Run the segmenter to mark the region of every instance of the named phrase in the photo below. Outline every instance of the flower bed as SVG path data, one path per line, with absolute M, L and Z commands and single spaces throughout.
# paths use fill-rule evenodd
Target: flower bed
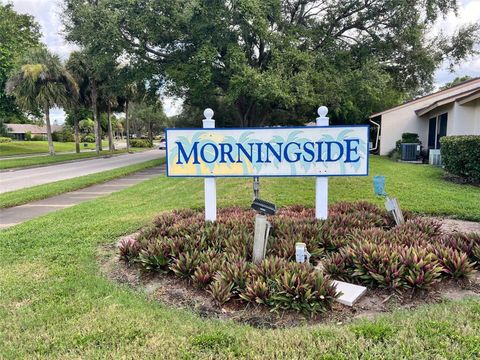
M 266 259 L 259 265 L 251 263 L 251 253 L 253 245 L 254 211 L 237 208 L 220 209 L 217 223 L 205 223 L 203 212 L 188 210 L 174 211 L 160 215 L 151 227 L 144 229 L 137 238 L 122 241 L 119 245 L 120 256 L 123 261 L 136 264 L 147 272 L 169 272 L 206 290 L 218 304 L 234 301 L 263 304 L 277 310 L 294 310 L 310 314 L 322 312 L 329 309 L 335 297 L 335 290 L 331 282 L 331 278 L 344 280 L 368 286 L 399 290 L 406 289 L 426 289 L 444 278 L 461 278 L 470 275 L 480 261 L 480 235 L 443 234 L 437 222 L 405 214 L 408 221 L 403 225 L 396 227 L 386 212 L 368 203 L 361 202 L 352 204 L 340 203 L 330 207 L 328 221 L 314 220 L 314 210 L 298 206 L 283 208 L 271 219 L 272 227 Z M 298 264 L 294 262 L 295 242 L 305 242 L 311 255 L 311 264 Z

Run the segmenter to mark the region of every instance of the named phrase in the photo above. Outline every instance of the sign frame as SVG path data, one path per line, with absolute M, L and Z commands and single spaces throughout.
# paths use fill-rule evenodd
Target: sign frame
M 313 126 L 291 126 L 269 127 L 251 127 L 243 128 L 239 127 L 225 128 L 214 128 L 210 129 L 206 128 L 165 128 L 166 153 L 166 176 L 176 178 L 251 178 L 256 176 L 261 177 L 340 177 L 363 176 L 369 176 L 370 155 L 369 151 L 370 133 L 370 125 L 364 124 L 357 124 L 353 125 L 335 125 Z M 240 130 L 245 131 L 251 130 L 250 131 L 274 129 L 299 129 L 306 130 L 310 129 L 355 128 L 367 128 L 366 157 L 366 172 L 357 174 L 332 174 L 334 175 L 326 174 L 325 175 L 319 174 L 304 174 L 282 175 L 263 175 L 259 174 L 243 175 L 174 175 L 169 174 L 169 158 L 168 131 L 203 131 L 214 130 L 215 132 L 222 131 Z

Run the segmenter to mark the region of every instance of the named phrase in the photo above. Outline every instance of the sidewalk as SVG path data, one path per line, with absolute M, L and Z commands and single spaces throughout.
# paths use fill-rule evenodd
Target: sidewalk
M 165 165 L 151 168 L 140 171 L 121 178 L 115 179 L 104 183 L 98 184 L 82 189 L 59 195 L 49 198 L 10 208 L 0 209 L 0 229 L 7 228 L 24 222 L 31 219 L 90 200 L 116 192 L 157 176 L 165 173 Z

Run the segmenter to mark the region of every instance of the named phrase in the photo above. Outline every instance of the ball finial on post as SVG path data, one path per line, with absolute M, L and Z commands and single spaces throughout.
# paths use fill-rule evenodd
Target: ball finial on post
M 214 112 L 211 108 L 206 108 L 204 111 L 203 116 L 204 114 L 205 119 L 210 120 L 213 118 Z
M 216 221 L 216 211 L 217 207 L 216 192 L 216 183 L 215 178 L 204 178 L 205 203 L 205 221 Z M 215 120 L 213 119 L 214 111 L 210 108 L 206 108 L 203 113 L 205 119 L 203 119 L 203 128 L 207 129 L 210 128 L 215 128 Z
M 325 106 L 320 106 L 317 110 L 318 115 L 321 117 L 326 117 L 326 116 L 328 112 L 328 108 Z

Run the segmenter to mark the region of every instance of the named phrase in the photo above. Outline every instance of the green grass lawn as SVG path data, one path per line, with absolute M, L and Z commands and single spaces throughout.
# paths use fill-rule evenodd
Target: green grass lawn
M 53 156 L 37 156 L 21 158 L 15 158 L 0 160 L 0 169 L 8 169 L 25 167 L 34 166 L 39 166 L 48 165 L 61 162 L 84 159 L 96 157 L 96 152 L 92 151 L 87 151 L 89 152 L 85 152 L 70 154 L 71 153 L 65 154 L 60 153 Z M 100 152 L 100 156 L 125 153 L 127 149 L 121 149 L 113 152 L 113 153 L 107 150 Z
M 47 215 L 0 232 L 0 358 L 93 358 L 225 359 L 229 358 L 270 359 L 445 359 L 476 359 L 480 357 L 480 301 L 476 299 L 441 303 L 384 315 L 373 320 L 357 320 L 343 325 L 329 324 L 286 329 L 262 330 L 229 321 L 202 318 L 188 310 L 174 309 L 150 299 L 144 293 L 107 280 L 100 272 L 97 257 L 97 246 L 114 243 L 119 236 L 130 233 L 147 224 L 160 212 L 177 208 L 203 207 L 203 181 L 199 179 L 178 179 L 161 176 L 108 196 Z M 479 211 L 479 189 L 442 182 L 440 169 L 392 163 L 384 159 L 372 158 L 372 173 L 387 174 L 387 190 L 398 195 L 403 206 L 413 210 L 447 212 L 451 214 L 460 209 L 460 215 Z M 261 179 L 261 196 L 282 206 L 295 203 L 314 205 L 314 179 Z M 330 201 L 374 199 L 370 178 L 331 179 Z M 217 182 L 218 206 L 240 205 L 248 206 L 251 200 L 251 181 L 243 179 L 222 179 Z
M 13 141 L 6 143 L 0 143 L 0 156 L 4 156 L 23 155 L 41 153 L 48 153 L 48 141 Z M 56 152 L 62 152 L 75 151 L 75 142 L 62 143 L 64 142 L 54 142 L 54 147 Z M 95 143 L 89 143 L 85 148 L 83 143 L 81 143 L 81 150 L 86 149 L 95 149 Z M 108 142 L 104 141 L 102 143 L 103 146 L 108 148 Z
M 67 192 L 76 190 L 117 178 L 151 167 L 163 164 L 165 160 L 165 158 L 154 160 L 102 172 L 45 184 L 23 189 L 0 194 L 0 208 L 4 208 L 21 205 L 32 201 L 44 199 L 50 197 Z

